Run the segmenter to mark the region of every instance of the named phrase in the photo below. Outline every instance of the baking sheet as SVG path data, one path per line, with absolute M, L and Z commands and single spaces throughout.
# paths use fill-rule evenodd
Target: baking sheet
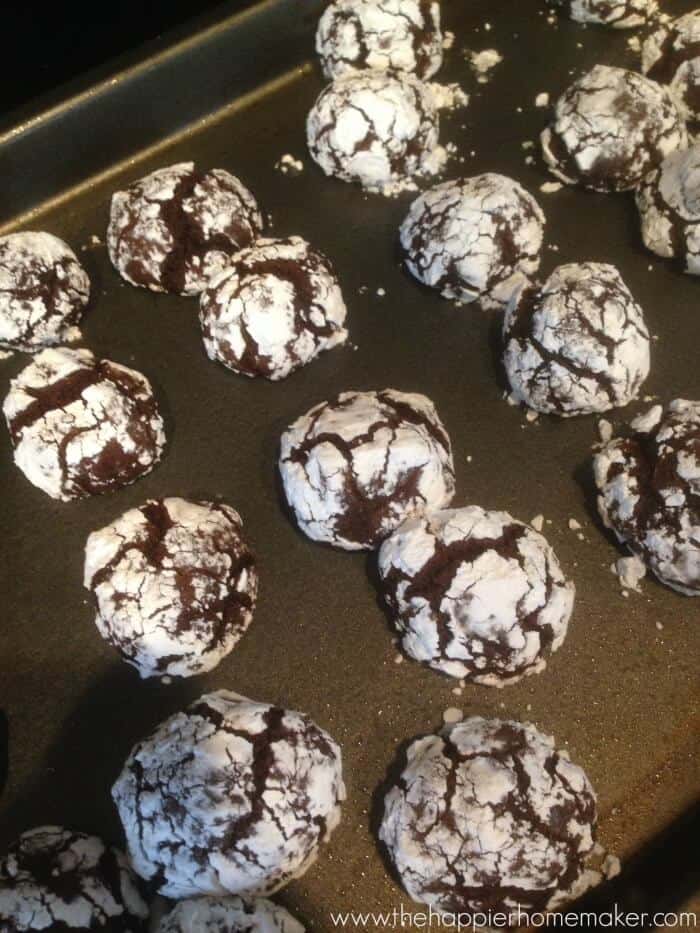
M 122 841 L 109 789 L 133 743 L 204 691 L 223 688 L 306 711 L 342 744 L 349 795 L 341 824 L 315 866 L 278 896 L 312 929 L 331 930 L 330 911 L 390 910 L 411 903 L 389 875 L 373 837 L 380 787 L 401 743 L 439 727 L 444 709 L 533 721 L 584 765 L 599 795 L 601 842 L 624 858 L 637 856 L 657 833 L 687 818 L 698 795 L 700 604 L 646 579 L 642 593 L 623 597 L 609 566 L 620 554 L 594 514 L 589 448 L 597 439 L 595 418 L 527 422 L 522 412 L 505 404 L 497 360 L 499 317 L 471 308 L 458 309 L 418 286 L 401 268 L 395 234 L 412 196 L 387 201 L 323 177 L 305 153 L 304 118 L 323 84 L 310 59 L 317 5 L 276 1 L 123 74 L 114 88 L 100 86 L 32 128 L 37 147 L 11 132 L 0 140 L 4 220 L 29 209 L 18 225 L 52 231 L 79 249 L 93 284 L 93 302 L 84 322 L 85 344 L 97 353 L 142 370 L 152 381 L 166 414 L 170 442 L 163 462 L 149 477 L 114 495 L 68 504 L 51 502 L 13 467 L 8 436 L 0 444 L 3 619 L 0 628 L 0 701 L 8 732 L 8 775 L 0 803 L 0 849 L 26 828 L 52 821 Z M 453 441 L 458 491 L 454 502 L 508 510 L 523 521 L 543 513 L 546 534 L 579 591 L 569 636 L 545 673 L 501 691 L 470 687 L 455 697 L 456 683 L 398 656 L 373 584 L 373 557 L 325 549 L 302 537 L 283 511 L 275 468 L 279 436 L 290 420 L 339 390 L 389 387 L 424 393 L 434 400 Z M 272 218 L 269 234 L 301 234 L 327 253 L 337 268 L 349 308 L 350 345 L 325 354 L 281 385 L 238 377 L 205 358 L 193 300 L 150 294 L 123 284 L 92 235 L 104 238 L 111 191 L 159 166 L 186 159 L 231 170 L 249 185 Z M 443 0 L 444 25 L 457 36 L 439 80 L 458 81 L 472 96 L 468 109 L 443 118 L 443 139 L 455 142 L 464 161 L 452 161 L 448 176 L 498 170 L 519 180 L 540 200 L 548 219 L 542 274 L 564 261 L 613 261 L 645 311 L 654 340 L 652 372 L 644 391 L 663 399 L 700 396 L 698 282 L 642 250 L 632 196 L 602 196 L 572 189 L 546 195 L 537 189 L 549 179 L 540 164 L 526 165 L 522 143 L 536 139 L 548 116 L 533 103 L 542 90 L 556 98 L 575 75 L 598 62 L 635 67 L 628 34 L 548 21 L 538 3 L 513 0 Z M 260 563 L 261 593 L 253 625 L 233 653 L 210 675 L 168 685 L 144 682 L 103 643 L 93 623 L 93 609 L 81 585 L 84 542 L 89 532 L 147 498 L 167 495 L 220 496 L 240 510 Z M 462 53 L 494 47 L 505 57 L 486 86 L 475 83 Z M 301 176 L 283 176 L 273 166 L 287 151 L 306 162 Z M 27 361 L 19 355 L 0 364 L 0 391 Z M 644 406 L 634 405 L 609 417 L 625 421 Z M 673 13 L 687 12 L 693 3 L 667 3 Z M 583 541 L 567 525 L 572 517 L 582 525 Z

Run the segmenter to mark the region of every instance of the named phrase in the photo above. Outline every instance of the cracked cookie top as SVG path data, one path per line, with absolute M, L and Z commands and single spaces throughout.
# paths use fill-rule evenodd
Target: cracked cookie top
M 640 556 L 660 581 L 684 595 L 700 596 L 700 402 L 676 399 L 664 410 L 661 405 L 654 406 L 647 414 L 632 421 L 629 434 L 613 439 L 599 449 L 594 458 L 594 473 L 598 494 L 598 507 L 602 520 L 632 552 Z
M 671 154 L 645 177 L 636 194 L 636 200 L 640 215 L 642 238 L 648 249 L 665 258 L 679 258 L 686 272 L 700 275 L 700 146 L 694 145 L 687 150 Z
M 321 92 L 307 117 L 307 141 L 310 153 L 326 175 L 357 183 L 367 190 L 386 195 L 393 195 L 405 190 L 415 190 L 414 177 L 435 175 L 446 163 L 447 153 L 439 144 L 439 119 L 435 99 L 429 87 L 411 75 L 369 70 L 338 78 Z
M 583 770 L 570 761 L 566 752 L 556 750 L 553 740 L 528 724 L 473 717 L 438 734 L 418 739 L 409 746 L 402 775 L 386 795 L 380 837 L 408 894 L 415 900 L 443 912 L 507 911 L 518 908 L 533 911 L 550 909 L 577 893 L 586 875 L 585 858 L 593 851 L 596 820 L 595 794 Z
M 516 182 L 502 175 L 488 173 L 471 178 L 445 182 L 420 195 L 413 203 L 400 229 L 400 239 L 408 269 L 420 282 L 441 292 L 443 296 L 465 302 L 480 301 L 483 308 L 503 308 L 516 288 L 539 268 L 545 218 L 535 199 Z
M 169 718 L 149 737 L 134 747 L 112 791 L 127 839 L 129 853 L 136 871 L 167 898 L 229 894 L 254 895 L 271 893 L 305 872 L 340 819 L 340 804 L 345 795 L 340 750 L 331 737 L 303 714 L 260 703 L 223 690 L 203 696 L 185 711 Z
M 122 853 L 104 844 L 99 838 L 53 826 L 44 826 L 23 833 L 0 861 L 0 928 L 8 933 L 31 933 L 42 930 L 58 933 L 69 930 L 111 933 L 140 933 L 145 930 L 149 911 L 139 891 L 136 878 Z
M 347 392 L 316 406 L 296 421 L 283 435 L 281 441 L 280 469 L 286 497 L 300 527 L 310 538 L 349 550 L 373 549 L 410 514 L 449 505 L 455 490 L 454 468 L 449 438 L 431 401 L 424 396 L 387 389 L 379 392 Z
M 536 411 L 566 417 L 607 411 L 611 408 L 625 405 L 637 397 L 650 368 L 650 340 L 643 313 L 613 265 L 588 262 L 559 266 L 542 286 L 528 286 L 515 297 L 504 319 L 504 365 L 514 397 Z
M 254 558 L 242 534 L 242 522 L 237 512 L 225 504 L 171 498 L 148 501 L 144 506 L 128 510 L 114 522 L 88 536 L 85 555 L 84 584 L 95 596 L 97 607 L 96 624 L 101 634 L 143 678 L 154 676 L 190 676 L 212 670 L 232 650 L 251 623 L 256 599 L 258 581 Z
M 160 459 L 165 442 L 163 423 L 149 382 L 142 374 L 110 361 L 97 359 L 90 351 L 83 349 L 49 348 L 36 355 L 31 363 L 12 381 L 3 406 L 17 465 L 31 482 L 55 499 L 68 500 L 106 492 L 131 483 L 150 471 Z
M 636 188 L 645 174 L 672 152 L 687 147 L 688 138 L 684 120 L 673 97 L 668 89 L 640 75 L 620 68 L 598 65 L 571 85 L 556 103 L 553 121 L 543 132 L 541 137 L 543 156 L 551 172 L 567 184 L 578 184 L 602 192 L 624 191 Z
M 304 933 L 304 927 L 284 908 L 265 898 L 246 900 L 236 897 L 222 898 L 202 897 L 178 902 L 160 924 L 156 933 Z
M 700 10 L 695 10 L 667 23 L 663 24 L 646 39 L 642 47 L 642 71 L 650 78 L 670 88 L 686 119 L 692 121 L 700 121 Z
M 12 350 L 35 351 L 44 347 L 80 340 L 81 334 L 77 326 L 89 299 L 90 283 L 87 274 L 68 245 L 57 237 L 45 232 L 19 232 L 0 237 L 0 347 Z
M 439 4 L 433 0 L 334 0 L 326 9 L 320 19 L 316 35 L 316 48 L 326 78 L 333 79 L 347 73 L 367 69 L 388 70 L 394 72 L 412 72 L 422 79 L 431 78 L 441 67 L 443 54 Z
M 348 332 L 344 327 L 346 308 L 338 280 L 329 261 L 299 236 L 285 239 L 260 239 L 252 246 L 236 254 L 225 269 L 211 280 L 200 299 L 200 322 L 207 355 L 238 373 L 278 380 L 311 361 L 319 354 L 346 341 Z
M 250 244 L 262 232 L 263 220 L 254 197 L 239 179 L 222 169 L 199 172 L 191 161 L 158 169 L 112 196 L 107 242 L 110 259 L 121 276 L 132 284 L 155 291 L 189 295 L 201 293 L 211 276 L 223 268 L 232 254 Z
M 402 647 L 411 657 L 449 675 L 486 685 L 499 687 L 545 669 L 547 652 L 557 651 L 565 637 L 574 602 L 574 586 L 565 579 L 556 556 L 542 535 L 503 512 L 489 512 L 476 506 L 435 512 L 407 520 L 382 544 L 378 557 L 383 596 L 402 639 Z
M 646 24 L 658 10 L 657 0 L 549 0 L 550 5 L 564 10 L 573 20 L 583 23 L 599 24 L 621 29 L 634 28 Z

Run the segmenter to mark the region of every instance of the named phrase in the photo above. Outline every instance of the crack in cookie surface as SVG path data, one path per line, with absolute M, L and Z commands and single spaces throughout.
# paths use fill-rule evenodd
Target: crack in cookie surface
M 367 69 L 387 70 L 394 72 L 410 72 L 425 80 L 433 76 L 441 67 L 443 55 L 439 4 L 432 0 L 335 0 L 326 9 L 320 19 L 316 35 L 316 50 L 320 58 L 324 74 L 329 79 Z
M 233 893 L 247 896 L 270 893 L 305 872 L 340 819 L 340 804 L 345 795 L 339 749 L 330 736 L 303 714 L 251 701 L 225 690 L 203 696 L 185 712 L 169 718 L 149 737 L 134 748 L 112 790 L 135 869 L 165 896 L 176 898 Z
M 211 276 L 223 269 L 232 254 L 253 242 L 262 231 L 263 221 L 255 199 L 239 179 L 222 169 L 199 172 L 191 161 L 158 169 L 112 196 L 107 242 L 110 259 L 117 270 L 129 283 L 155 291 L 190 295 L 201 293 Z
M 514 397 L 534 410 L 566 417 L 606 411 L 613 407 L 625 405 L 637 397 L 650 369 L 650 339 L 642 311 L 632 296 L 615 267 L 600 262 L 560 265 L 543 285 L 524 288 L 513 300 L 504 318 L 504 365 Z
M 503 308 L 516 288 L 536 272 L 539 266 L 545 219 L 542 211 L 533 197 L 516 182 L 504 176 L 488 173 L 473 178 L 451 181 L 436 186 L 418 197 L 413 203 L 400 229 L 400 239 L 408 269 L 420 282 L 441 292 L 443 296 L 465 302 L 479 300 L 484 308 Z
M 191 676 L 212 670 L 231 652 L 251 623 L 257 595 L 258 580 L 254 557 L 242 535 L 242 522 L 237 512 L 227 505 L 172 498 L 150 501 L 140 508 L 130 509 L 111 524 L 91 534 L 86 544 L 84 585 L 93 592 L 97 606 L 96 625 L 102 636 L 145 678 L 153 676 Z
M 402 646 L 410 656 L 446 674 L 498 688 L 544 669 L 547 653 L 556 651 L 564 641 L 573 606 L 575 587 L 565 579 L 555 554 L 541 535 L 504 512 L 488 512 L 475 506 L 439 511 L 405 521 L 382 545 L 378 557 L 383 596 L 402 639 Z
M 596 799 L 585 772 L 555 748 L 553 740 L 528 724 L 474 717 L 434 735 L 416 740 L 407 749 L 404 771 L 385 797 L 383 818 L 379 834 L 409 896 L 442 912 L 508 911 L 518 907 L 542 912 L 570 899 L 589 883 L 584 862 L 593 850 L 596 824 Z
M 64 348 L 50 348 L 39 353 L 11 384 L 3 409 L 14 450 L 15 462 L 29 480 L 53 498 L 67 500 L 103 493 L 133 482 L 150 471 L 160 459 L 165 443 L 163 422 L 149 382 L 142 374 L 110 361 L 96 359 L 90 351 Z
M 19 232 L 0 237 L 0 348 L 33 352 L 46 347 L 79 340 L 81 335 L 77 326 L 88 303 L 90 294 L 90 283 L 87 274 L 68 245 L 53 235 L 43 232 Z
M 344 343 L 348 336 L 345 328 L 346 308 L 337 277 L 328 259 L 298 236 L 285 239 L 259 239 L 254 246 L 235 254 L 225 270 L 211 280 L 200 299 L 200 321 L 205 347 L 210 358 L 218 361 L 238 373 L 253 377 L 262 376 L 271 380 L 283 379 L 324 351 Z
M 7 933 L 29 933 L 40 930 L 62 933 L 66 931 L 102 931 L 109 933 L 145 933 L 149 911 L 140 893 L 136 878 L 123 854 L 94 837 L 53 826 L 44 826 L 22 834 L 0 861 L 0 928 Z
M 406 516 L 427 508 L 440 508 L 448 505 L 456 491 L 450 441 L 432 403 L 425 396 L 385 390 L 380 392 L 348 392 L 315 407 L 295 422 L 282 436 L 279 466 L 287 499 L 302 530 L 312 539 L 350 550 L 375 548 Z
M 659 580 L 680 593 L 690 596 L 700 596 L 700 402 L 676 399 L 665 410 L 659 405 L 630 425 L 630 432 L 603 445 L 594 456 L 594 472 L 598 495 L 598 507 L 602 520 L 631 551 L 641 557 Z
M 672 152 L 688 147 L 688 137 L 684 120 L 673 97 L 667 89 L 640 75 L 620 68 L 598 65 L 581 78 L 572 83 L 556 103 L 552 122 L 543 132 L 541 138 L 543 156 L 551 172 L 567 184 L 578 184 L 602 192 L 622 191 L 636 188 L 646 173 Z

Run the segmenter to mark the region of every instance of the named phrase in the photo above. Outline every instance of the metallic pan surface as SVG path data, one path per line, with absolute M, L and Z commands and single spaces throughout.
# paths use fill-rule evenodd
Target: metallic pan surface
M 307 711 L 343 745 L 349 794 L 341 825 L 314 867 L 280 896 L 313 929 L 330 930 L 330 910 L 389 910 L 409 901 L 389 876 L 373 838 L 379 789 L 401 743 L 439 727 L 444 709 L 533 720 L 586 768 L 599 794 L 601 842 L 625 858 L 642 851 L 650 839 L 688 811 L 698 794 L 700 601 L 680 597 L 650 580 L 625 599 L 609 566 L 620 554 L 594 515 L 588 452 L 598 437 L 594 418 L 528 423 L 522 412 L 505 404 L 496 358 L 498 318 L 473 308 L 457 308 L 417 286 L 400 268 L 395 233 L 411 199 L 384 200 L 323 177 L 304 152 L 304 117 L 323 84 L 312 62 L 314 25 L 321 3 L 278 0 L 188 40 L 125 72 L 1 138 L 0 220 L 56 232 L 80 250 L 93 282 L 94 300 L 84 324 L 86 346 L 141 370 L 151 378 L 167 412 L 170 442 L 164 462 L 145 480 L 114 495 L 74 504 L 57 504 L 29 485 L 12 463 L 8 437 L 0 442 L 3 619 L 0 628 L 0 704 L 8 724 L 9 770 L 0 805 L 0 848 L 29 826 L 53 821 L 121 840 L 108 790 L 131 746 L 164 718 L 206 690 L 223 687 Z M 279 434 L 299 413 L 340 390 L 390 387 L 423 392 L 433 399 L 454 441 L 458 485 L 456 503 L 506 509 L 525 521 L 542 512 L 547 535 L 579 592 L 569 638 L 543 674 L 501 691 L 469 687 L 456 697 L 455 683 L 407 660 L 398 665 L 392 633 L 375 596 L 373 558 L 320 548 L 298 533 L 281 506 L 275 466 Z M 229 169 L 246 181 L 271 217 L 270 233 L 305 235 L 335 262 L 347 297 L 352 346 L 330 352 L 280 385 L 242 379 L 205 359 L 193 300 L 153 295 L 122 283 L 92 235 L 104 240 L 110 192 L 154 167 L 183 159 Z M 613 261 L 642 305 L 654 336 L 652 374 L 645 390 L 664 399 L 700 396 L 698 282 L 642 250 L 633 199 L 566 189 L 550 195 L 537 190 L 548 177 L 522 144 L 536 139 L 548 115 L 533 102 L 542 90 L 556 98 L 575 74 L 599 61 L 636 67 L 627 34 L 549 20 L 535 0 L 444 0 L 444 25 L 457 34 L 440 79 L 459 81 L 472 96 L 468 110 L 444 118 L 443 137 L 459 147 L 449 175 L 494 170 L 517 178 L 540 199 L 548 219 L 543 275 L 565 260 Z M 262 591 L 254 624 L 231 656 L 213 674 L 179 683 L 145 683 L 100 640 L 82 584 L 82 548 L 87 534 L 148 497 L 165 495 L 222 496 L 240 510 L 259 558 Z M 487 85 L 475 83 L 463 48 L 497 48 L 504 58 Z M 273 166 L 288 151 L 306 162 L 301 176 L 283 176 Z M 1 391 L 26 361 L 17 356 L 0 364 Z M 582 525 L 583 540 L 568 527 L 571 517 Z M 689 2 L 667 5 L 672 13 L 691 9 Z M 611 418 L 628 418 L 642 404 Z

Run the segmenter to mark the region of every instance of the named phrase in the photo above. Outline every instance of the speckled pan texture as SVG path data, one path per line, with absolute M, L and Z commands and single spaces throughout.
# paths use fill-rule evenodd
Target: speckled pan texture
M 101 356 L 147 374 L 163 411 L 169 443 L 159 467 L 133 485 L 107 495 L 69 503 L 55 502 L 30 485 L 13 463 L 9 437 L 0 435 L 0 594 L 0 706 L 8 721 L 9 771 L 0 800 L 0 851 L 25 829 L 55 823 L 124 845 L 110 790 L 132 746 L 202 694 L 221 689 L 304 712 L 341 745 L 348 793 L 340 824 L 310 871 L 276 896 L 309 930 L 331 931 L 330 911 L 389 911 L 411 901 L 391 877 L 376 842 L 382 785 L 402 743 L 439 730 L 445 709 L 458 706 L 467 715 L 531 721 L 584 768 L 598 795 L 601 843 L 625 860 L 687 810 L 700 791 L 699 743 L 700 600 L 682 597 L 649 578 L 625 597 L 609 566 L 623 554 L 596 515 L 590 448 L 599 439 L 595 417 L 527 420 L 523 410 L 506 404 L 500 361 L 501 314 L 453 304 L 422 286 L 401 268 L 397 232 L 414 194 L 387 200 L 323 175 L 305 150 L 305 117 L 324 84 L 313 53 L 317 6 L 310 4 L 306 66 L 156 150 L 118 167 L 20 226 L 51 231 L 71 245 L 91 278 L 93 299 L 81 322 L 85 345 Z M 456 474 L 454 508 L 474 504 L 527 522 L 541 513 L 544 534 L 578 593 L 567 639 L 542 673 L 500 690 L 471 685 L 455 696 L 459 683 L 408 659 L 398 664 L 394 634 L 378 597 L 375 554 L 338 551 L 304 537 L 286 510 L 277 473 L 280 435 L 302 413 L 343 391 L 389 388 L 429 396 L 452 439 Z M 457 36 L 435 81 L 458 81 L 472 97 L 467 110 L 442 114 L 441 140 L 455 143 L 465 161 L 450 160 L 445 179 L 494 172 L 514 178 L 536 197 L 548 217 L 539 278 L 543 281 L 563 262 L 613 262 L 643 312 L 653 339 L 651 373 L 642 391 L 666 403 L 675 397 L 700 399 L 700 282 L 644 249 L 633 195 L 602 195 L 569 186 L 550 194 L 539 187 L 550 180 L 535 144 L 550 115 L 534 101 L 545 90 L 554 102 L 575 77 L 600 62 L 636 69 L 639 55 L 628 48 L 629 33 L 549 18 L 544 0 L 443 0 L 443 25 Z M 134 288 L 119 279 L 104 245 L 111 193 L 161 166 L 188 160 L 235 174 L 254 194 L 266 216 L 266 237 L 302 236 L 329 257 L 337 272 L 348 309 L 349 340 L 278 383 L 247 379 L 209 361 L 201 342 L 196 300 Z M 211 673 L 171 683 L 144 681 L 100 638 L 82 581 L 85 539 L 129 509 L 165 495 L 211 501 L 219 496 L 241 514 L 247 540 L 256 554 L 260 585 L 255 621 L 229 656 Z M 464 55 L 492 47 L 504 55 L 487 84 L 477 85 Z M 18 354 L 0 363 L 0 396 L 28 359 Z M 652 405 L 641 401 L 604 415 L 616 428 Z M 305 162 L 302 174 L 276 172 L 275 164 L 287 152 Z M 667 1 L 667 11 L 679 16 L 695 3 Z

